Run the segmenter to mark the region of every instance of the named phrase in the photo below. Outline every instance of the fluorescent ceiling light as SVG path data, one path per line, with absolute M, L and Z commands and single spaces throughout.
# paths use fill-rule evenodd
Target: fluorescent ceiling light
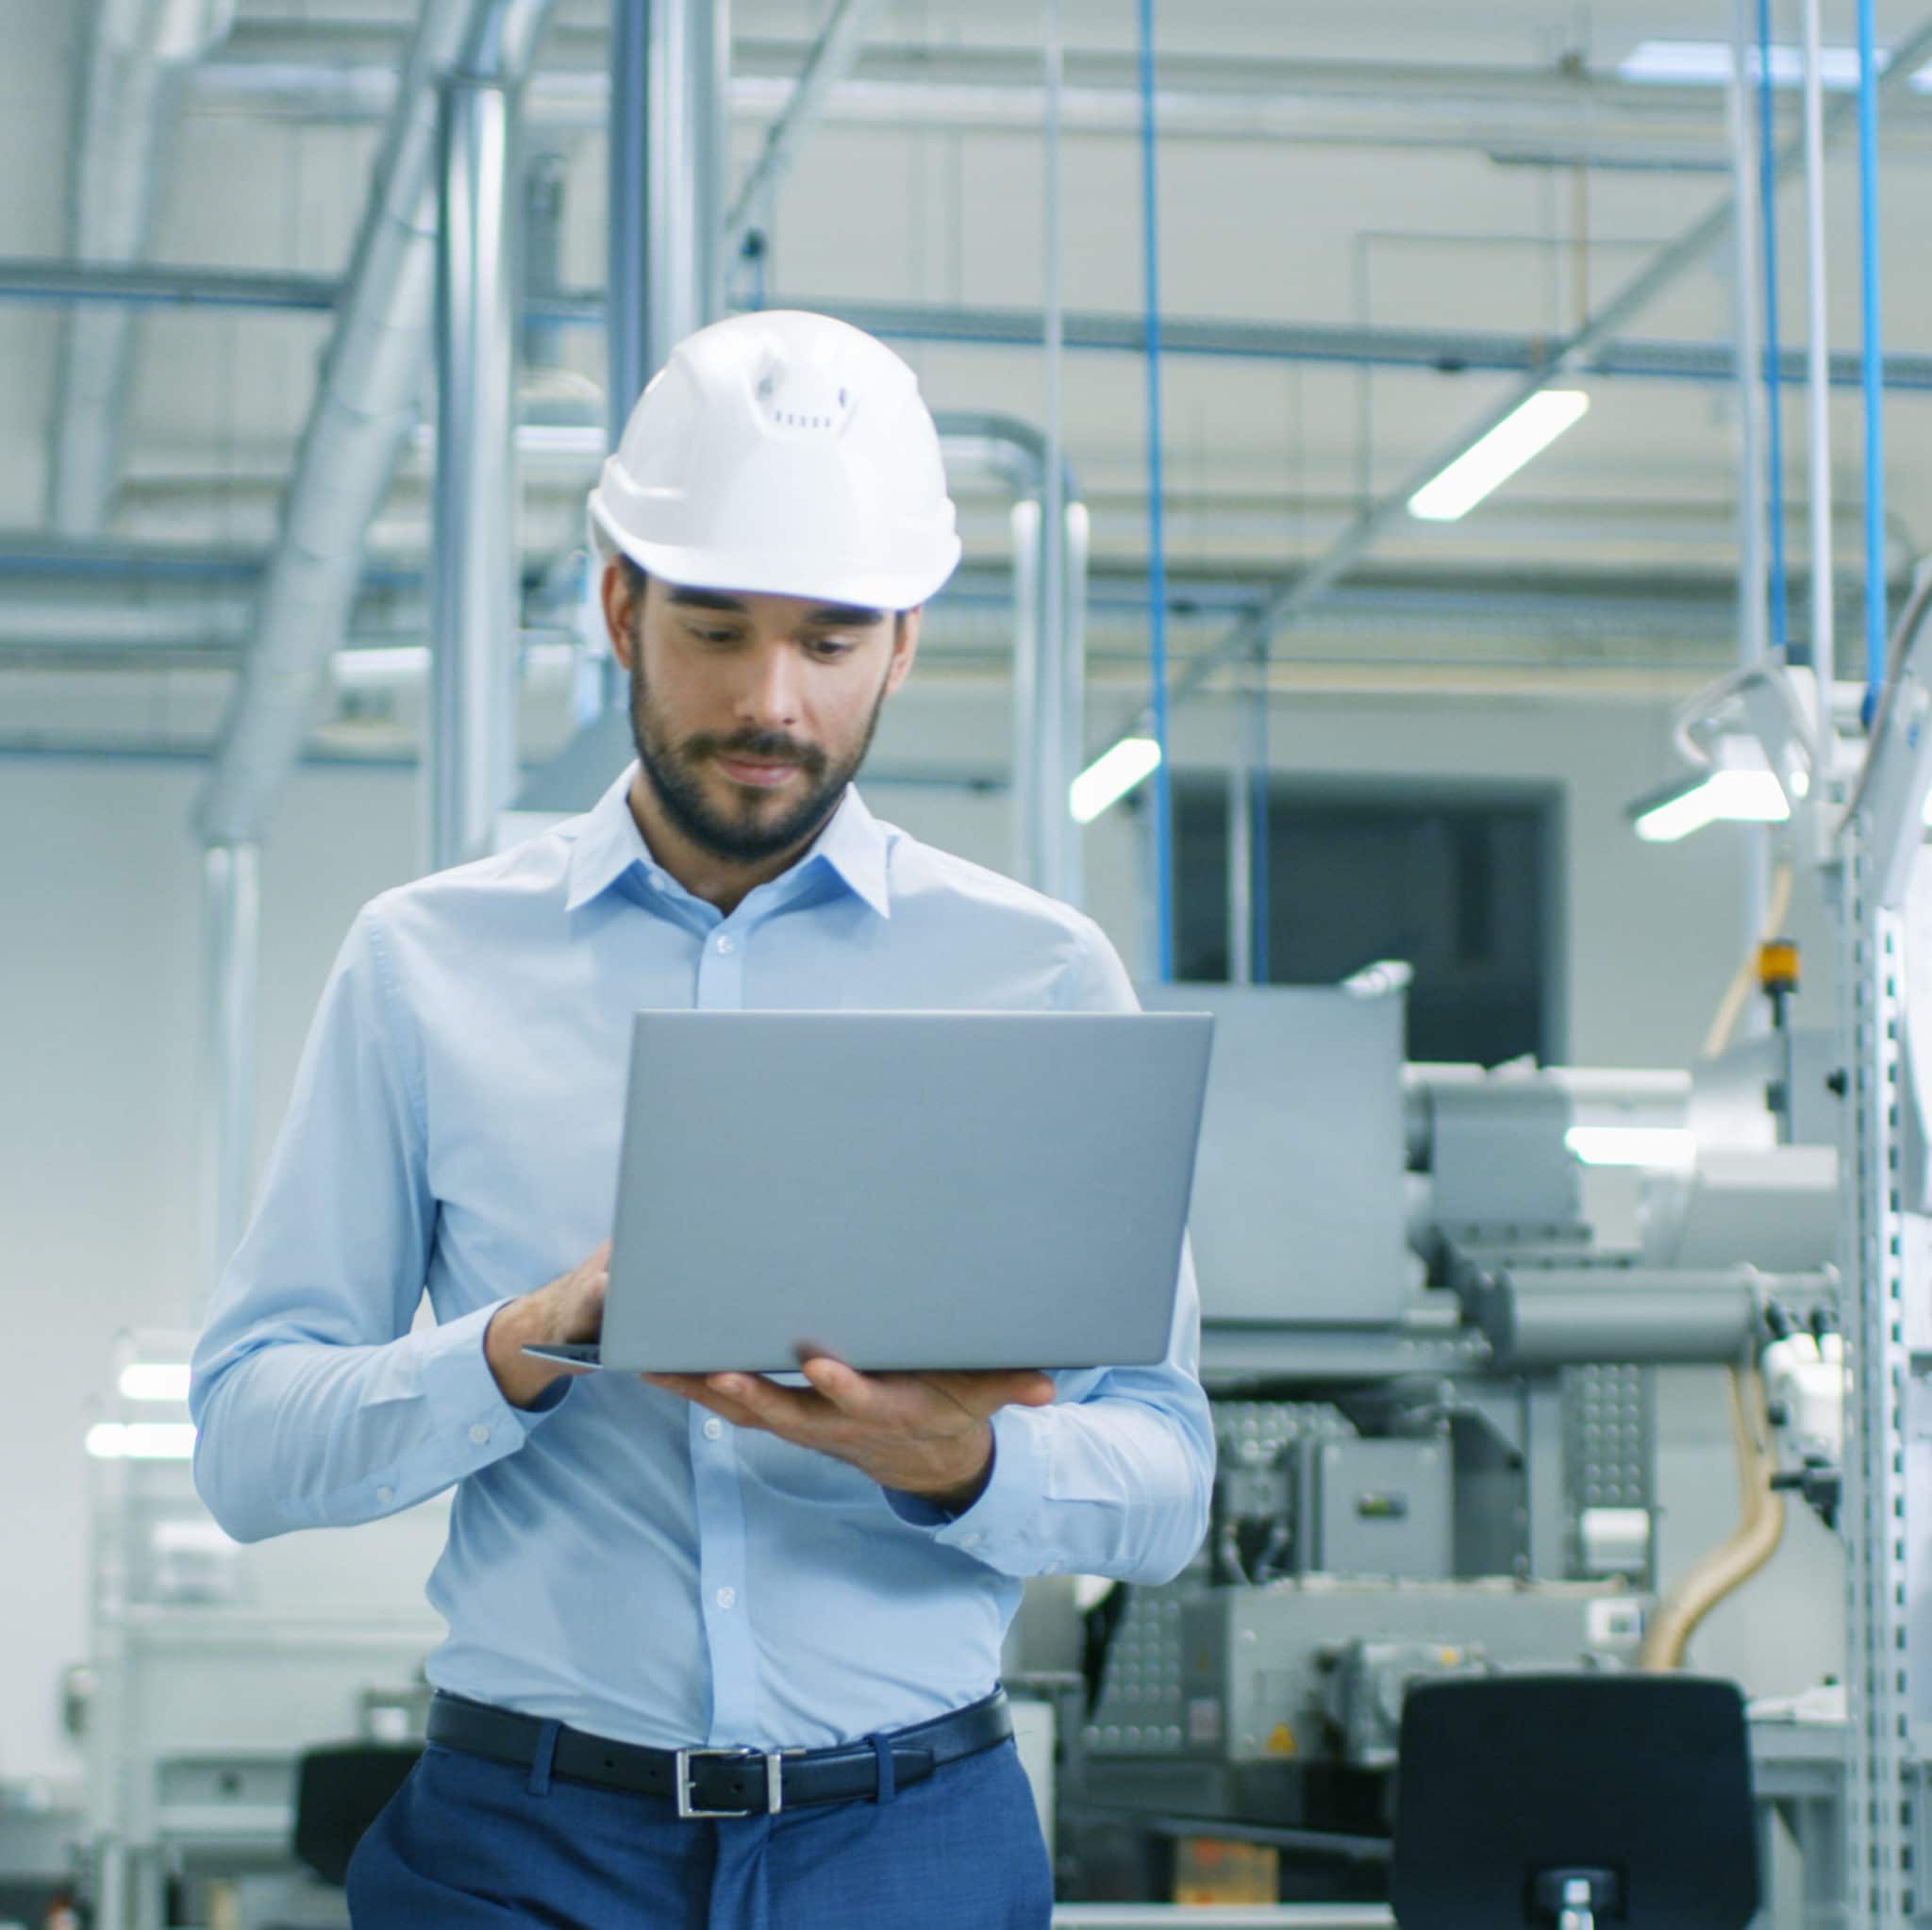
M 1621 78 L 1639 83 L 1719 86 L 1728 83 L 1732 69 L 1732 49 L 1729 42 L 1715 41 L 1648 40 L 1641 42 L 1616 68 Z M 1821 85 L 1828 91 L 1849 92 L 1857 86 L 1859 67 L 1857 46 L 1828 45 L 1821 48 Z M 1790 88 L 1803 85 L 1804 51 L 1795 43 L 1772 43 L 1770 72 L 1774 88 Z M 1747 75 L 1755 84 L 1763 71 L 1757 47 L 1751 47 L 1747 63 Z M 1916 92 L 1926 91 L 1927 69 L 1913 74 L 1910 84 Z M 1890 50 L 1878 49 L 1875 61 L 1881 74 L 1890 60 Z
M 1687 1171 L 1695 1165 L 1696 1140 L 1693 1131 L 1678 1128 L 1608 1126 L 1572 1126 L 1565 1134 L 1567 1149 L 1583 1164 L 1603 1167 L 1628 1167 Z
M 156 1459 L 187 1460 L 192 1456 L 197 1430 L 191 1423 L 100 1423 L 90 1427 L 86 1437 L 86 1452 L 92 1457 L 106 1459 Z
M 119 1391 L 125 1398 L 135 1401 L 183 1402 L 189 1397 L 190 1369 L 186 1363 L 143 1363 L 130 1365 L 123 1369 L 118 1381 Z
M 1407 506 L 1411 516 L 1431 521 L 1457 521 L 1579 420 L 1591 406 L 1588 394 L 1582 391 L 1544 390 L 1528 398 L 1518 409 L 1411 497 Z
M 1724 769 L 1717 771 L 1633 812 L 1637 835 L 1647 841 L 1675 841 L 1714 822 L 1779 823 L 1789 819 L 1789 806 L 1774 774 L 1767 770 Z
M 1152 738 L 1131 737 L 1121 740 L 1072 782 L 1069 794 L 1070 811 L 1076 824 L 1087 824 L 1132 790 L 1160 765 L 1162 756 L 1159 744 Z

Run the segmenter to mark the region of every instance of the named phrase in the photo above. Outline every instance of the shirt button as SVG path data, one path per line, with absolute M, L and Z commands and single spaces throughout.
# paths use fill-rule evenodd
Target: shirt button
M 722 955 L 729 955 L 736 951 L 735 940 L 729 934 L 722 934 L 715 940 L 715 950 Z
M 379 1503 L 386 1506 L 393 1502 L 394 1498 L 394 1491 L 391 1487 L 386 1485 L 377 1487 L 376 1497 Z
M 728 1610 L 735 1605 L 737 1595 L 734 1588 L 727 1586 L 719 1589 L 716 1592 L 715 1599 L 720 1609 Z
M 490 1439 L 491 1430 L 486 1424 L 475 1423 L 469 1430 L 469 1439 L 476 1445 L 486 1444 Z
M 723 1429 L 723 1422 L 714 1416 L 707 1419 L 703 1424 L 703 1432 L 707 1439 L 716 1440 L 722 1437 Z

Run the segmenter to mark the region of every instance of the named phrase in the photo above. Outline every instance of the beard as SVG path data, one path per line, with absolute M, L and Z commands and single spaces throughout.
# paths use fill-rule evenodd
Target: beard
M 842 757 L 778 732 L 745 731 L 724 737 L 700 732 L 675 743 L 650 699 L 640 656 L 633 676 L 630 707 L 634 741 L 642 769 L 667 817 L 682 835 L 713 857 L 736 864 L 761 863 L 808 842 L 831 818 L 870 749 L 886 693 L 884 678 L 856 745 Z M 761 809 L 765 794 L 744 789 L 733 804 L 720 805 L 706 788 L 704 766 L 721 756 L 794 764 L 806 781 L 805 794 L 794 804 L 769 817 Z

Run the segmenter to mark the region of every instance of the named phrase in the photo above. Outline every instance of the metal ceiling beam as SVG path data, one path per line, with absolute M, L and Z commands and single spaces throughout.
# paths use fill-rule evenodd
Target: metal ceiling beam
M 229 29 L 234 0 L 97 0 L 81 72 L 67 228 L 70 256 L 88 262 L 132 262 L 145 250 L 181 109 L 187 70 Z M 120 459 L 133 319 L 125 308 L 75 308 L 63 318 L 50 429 L 46 522 L 61 536 L 85 536 L 100 532 L 111 512 Z
M 844 81 L 860 54 L 860 39 L 877 0 L 836 0 L 832 14 L 804 59 L 786 105 L 768 131 L 763 145 L 736 195 L 725 221 L 722 258 L 728 263 L 738 257 L 751 229 L 761 218 L 778 181 L 790 168 L 806 133 L 826 112 L 833 91 Z
M 1163 354 L 1361 366 L 1404 367 L 1441 374 L 1532 372 L 1548 365 L 1564 344 L 1546 336 L 1506 331 L 1237 322 L 1197 317 L 1168 317 L 1162 324 Z M 247 308 L 325 313 L 334 308 L 345 285 L 332 276 L 238 273 L 211 268 L 152 268 L 0 258 L 0 300 Z M 1042 315 L 1034 309 L 867 301 L 787 295 L 773 304 L 830 313 L 884 338 L 998 346 L 1041 346 L 1044 338 Z M 1587 373 L 1610 377 L 1717 383 L 1733 377 L 1729 344 L 1624 340 L 1602 344 L 1583 358 Z M 1141 353 L 1143 323 L 1136 316 L 1070 310 L 1065 319 L 1065 346 L 1085 351 Z M 597 291 L 572 291 L 525 302 L 524 313 L 535 319 L 583 326 L 603 325 L 604 298 Z M 1885 358 L 1885 386 L 1903 391 L 1932 390 L 1932 355 L 1899 353 Z M 1833 355 L 1829 374 L 1834 386 L 1857 387 L 1863 368 L 1856 352 Z M 1780 357 L 1781 380 L 1796 385 L 1807 378 L 1804 351 L 1789 350 Z
M 1613 72 L 1176 55 L 1163 58 L 1158 105 L 1162 126 L 1178 138 L 1474 149 L 1506 160 L 1722 166 L 1724 154 L 1722 90 L 1626 81 Z M 1038 133 L 1045 106 L 1036 48 L 964 48 L 899 43 L 869 45 L 824 107 L 841 123 L 930 130 L 980 127 Z M 210 104 L 338 119 L 379 118 L 393 92 L 393 41 L 373 31 L 254 21 L 237 31 L 231 55 L 200 77 L 201 98 Z M 581 29 L 558 31 L 544 73 L 534 79 L 527 109 L 533 124 L 600 130 L 607 123 L 604 34 Z M 1127 138 L 1139 125 L 1132 56 L 1094 50 L 1070 50 L 1065 58 L 1064 125 L 1071 132 Z M 745 36 L 733 43 L 732 111 L 744 118 L 768 118 L 783 111 L 810 42 Z M 1923 145 L 1932 111 L 1914 99 L 1907 125 L 1888 127 L 1887 138 Z M 1795 122 L 1796 108 L 1780 102 L 1780 114 Z
M 1554 344 L 1546 366 L 1508 390 L 1506 397 L 1357 516 L 1335 542 L 1256 615 L 1234 624 L 1213 649 L 1194 658 L 1167 690 L 1169 707 L 1179 707 L 1230 665 L 1256 657 L 1275 631 L 1311 608 L 1369 553 L 1387 529 L 1404 516 L 1410 497 L 1492 431 L 1559 374 L 1582 373 L 1645 308 L 1707 255 L 1728 233 L 1737 208 L 1729 195 L 1658 254 L 1579 329 Z M 1881 86 L 1891 95 L 1907 87 L 1914 73 L 1932 54 L 1932 19 L 1927 19 L 1894 46 Z M 1824 119 L 1826 141 L 1853 124 L 1857 100 L 1843 97 L 1832 103 Z M 1152 707 L 1144 705 L 1124 718 L 1123 725 L 1092 748 L 1100 751 L 1122 737 L 1145 731 Z M 1803 162 L 1803 139 L 1793 139 L 1778 150 L 1774 176 L 1790 175 Z

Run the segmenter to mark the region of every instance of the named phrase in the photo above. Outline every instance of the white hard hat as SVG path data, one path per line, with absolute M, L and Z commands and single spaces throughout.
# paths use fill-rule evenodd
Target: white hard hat
M 910 367 L 876 339 L 832 317 L 779 310 L 745 314 L 712 324 L 686 338 L 644 391 L 587 502 L 599 554 L 621 551 L 652 574 L 687 587 L 801 596 L 880 609 L 907 609 L 930 599 L 950 576 L 961 554 L 935 428 Z

